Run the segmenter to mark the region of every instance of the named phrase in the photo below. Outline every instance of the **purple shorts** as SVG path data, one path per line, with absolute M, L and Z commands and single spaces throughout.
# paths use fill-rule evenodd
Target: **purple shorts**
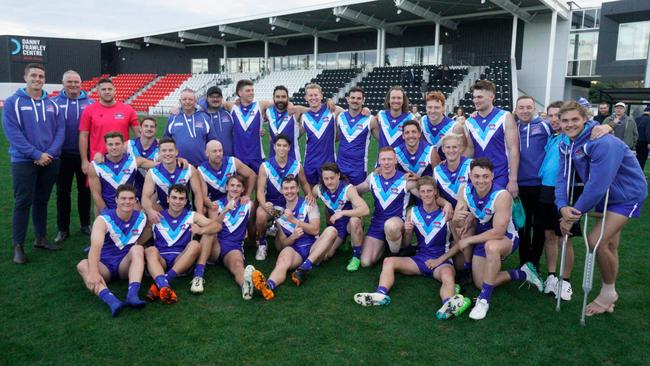
M 428 277 L 432 277 L 435 270 L 436 269 L 444 265 L 453 265 L 453 264 L 450 258 L 440 264 L 432 270 L 427 267 L 425 263 L 431 259 L 435 260 L 441 256 L 431 256 L 424 254 L 417 254 L 409 258 L 413 260 L 418 267 L 420 271 L 422 276 Z
M 160 255 L 165 262 L 166 264 L 166 269 L 171 269 L 173 266 L 177 258 L 181 253 L 182 252 L 160 252 Z
M 100 255 L 100 263 L 104 264 L 108 269 L 110 273 L 111 280 L 117 280 L 120 278 L 119 273 L 119 266 L 120 264 L 129 252 L 129 250 L 124 250 L 124 253 L 120 253 L 117 255 L 110 256 L 108 255 Z
M 639 218 L 643 202 L 628 202 L 624 203 L 608 204 L 607 211 L 612 212 L 625 216 L 629 218 Z M 604 200 L 596 205 L 595 210 L 597 212 L 603 212 L 604 204 Z
M 264 160 L 260 159 L 240 159 L 241 161 L 255 172 L 255 174 L 259 174 L 259 169 Z
M 350 171 L 346 172 L 342 171 L 343 174 L 345 174 L 351 184 L 356 186 L 357 185 L 362 183 L 366 180 L 367 176 L 366 172 L 364 170 L 361 170 L 357 171 Z
M 304 171 L 306 178 L 307 182 L 312 186 L 319 183 L 319 179 L 320 177 L 319 173 L 319 168 L 309 169 L 306 167 L 304 167 Z
M 236 250 L 242 253 L 243 256 L 243 252 L 242 243 L 239 243 L 227 240 L 219 240 L 220 249 L 221 249 L 219 257 L 219 261 L 223 262 L 223 260 L 228 253 L 232 251 Z
M 347 226 L 350 221 L 350 217 L 346 216 L 344 216 L 340 218 L 333 224 L 332 224 L 328 222 L 328 226 L 334 227 L 337 231 L 338 237 L 342 239 L 343 240 L 345 240 L 348 234 Z
M 310 253 L 311 248 L 313 244 L 307 245 L 301 245 L 299 246 L 294 244 L 294 245 L 289 246 L 300 255 L 303 261 L 307 259 Z
M 514 236 L 514 238 L 511 233 L 506 233 L 506 237 L 507 237 L 511 240 L 512 246 L 510 253 L 504 257 L 502 257 L 502 261 L 506 259 L 509 255 L 513 254 L 518 248 L 519 246 L 520 240 L 518 236 Z M 480 243 L 473 246 L 473 255 L 476 256 L 482 257 L 486 257 L 485 247 L 485 243 Z

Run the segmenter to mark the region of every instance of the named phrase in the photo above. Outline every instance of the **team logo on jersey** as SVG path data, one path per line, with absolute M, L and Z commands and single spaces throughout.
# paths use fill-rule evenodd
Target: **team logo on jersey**
M 53 112 L 55 111 L 54 106 L 50 105 L 48 105 L 46 109 L 47 109 L 47 112 Z
M 398 188 L 394 187 L 391 188 L 391 193 L 394 194 L 398 194 L 399 190 Z
M 342 200 L 338 200 L 338 205 L 341 206 L 345 205 L 346 201 Z
M 186 184 L 187 182 L 187 180 L 185 179 L 179 179 L 178 182 L 180 184 Z
M 496 124 L 492 123 L 488 124 L 488 129 L 492 130 L 496 130 L 497 128 Z
M 131 233 L 134 235 L 138 235 L 139 231 L 137 228 L 132 230 L 131 229 Z
M 428 164 L 426 162 L 422 161 L 420 163 L 419 161 L 419 165 L 420 167 L 424 167 Z
M 197 121 L 195 125 L 198 128 L 203 128 L 205 127 L 203 122 L 201 121 Z
M 487 215 L 491 215 L 493 213 L 491 209 L 489 208 L 485 208 L 484 210 Z
M 240 212 L 237 214 L 241 217 L 246 215 L 246 212 L 242 212 L 244 211 Z
M 436 228 L 440 228 L 442 226 L 442 222 L 438 221 L 434 221 L 433 223 Z M 429 218 L 429 216 L 426 217 Z
M 577 158 L 583 158 L 585 155 L 585 153 L 582 148 L 579 148 L 574 151 L 574 156 Z
M 467 181 L 466 177 L 462 176 L 458 178 L 458 181 L 461 183 L 465 183 Z M 454 175 L 456 174 L 452 175 L 452 176 L 456 176 Z
M 118 114 L 117 112 L 114 116 L 114 119 L 123 119 L 125 118 L 124 114 L 118 112 Z

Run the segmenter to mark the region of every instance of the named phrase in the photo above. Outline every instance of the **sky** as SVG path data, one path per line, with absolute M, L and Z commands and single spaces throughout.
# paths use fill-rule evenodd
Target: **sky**
M 333 0 L 196 0 L 145 0 L 131 1 L 123 0 L 45 1 L 41 0 L 29 1 L 29 6 L 16 6 L 16 0 L 0 0 L 0 34 L 70 38 L 97 39 L 104 40 L 145 33 L 154 33 L 165 30 L 193 26 L 228 19 L 282 10 L 329 3 Z M 598 6 L 603 0 L 575 0 L 581 7 Z M 224 12 L 223 3 L 228 3 L 228 13 Z

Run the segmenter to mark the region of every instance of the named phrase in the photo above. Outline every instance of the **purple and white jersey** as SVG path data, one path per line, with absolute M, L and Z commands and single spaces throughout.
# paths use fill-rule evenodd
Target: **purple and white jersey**
M 317 191 L 319 197 L 323 202 L 330 215 L 343 210 L 347 210 L 352 209 L 352 204 L 347 197 L 347 193 L 349 189 L 352 185 L 346 182 L 340 181 L 338 186 L 335 191 L 332 192 L 323 185 L 321 185 Z
M 301 197 L 299 197 L 297 202 L 292 211 L 294 217 L 298 220 L 309 224 L 310 219 L 319 219 L 319 217 L 310 218 L 309 216 L 310 208 L 306 201 Z M 296 240 L 292 246 L 301 248 L 310 247 L 316 241 L 316 237 L 305 232 L 301 237 Z M 283 232 L 287 237 L 293 234 L 296 228 L 296 225 L 287 220 L 283 214 L 277 220 Z
M 92 162 L 94 168 L 101 184 L 101 193 L 106 207 L 112 209 L 116 208 L 116 192 L 119 185 L 126 184 L 134 185 L 137 172 L 137 165 L 135 157 L 131 154 L 123 154 L 122 158 L 117 162 L 113 162 L 108 159 L 108 155 L 104 155 L 104 162 L 100 163 Z
M 153 225 L 153 230 L 154 244 L 161 254 L 180 254 L 192 239 L 191 227 L 194 222 L 194 216 L 195 212 L 186 208 L 176 217 L 172 217 L 166 209 L 161 212 L 161 218 L 159 223 Z
M 223 222 L 222 230 L 218 234 L 218 238 L 220 242 L 226 241 L 243 244 L 246 234 L 247 226 L 250 215 L 251 207 L 252 203 L 250 201 L 243 205 L 239 199 L 236 208 L 226 213 Z M 217 201 L 217 204 L 219 213 L 223 212 L 228 202 L 228 197 L 226 195 Z
M 449 169 L 447 160 L 436 166 L 433 171 L 434 178 L 435 178 L 439 193 L 443 198 L 449 202 L 455 207 L 456 206 L 460 187 L 469 182 L 470 168 L 471 159 L 461 156 L 458 167 L 453 172 Z
M 374 200 L 374 207 L 373 220 L 385 221 L 393 217 L 399 217 L 404 221 L 407 206 L 409 201 L 410 195 L 406 188 L 407 182 L 404 173 L 397 171 L 393 177 L 386 179 L 380 174 L 373 172 L 368 176 L 370 187 Z
M 298 123 L 296 123 L 294 115 L 288 115 L 288 111 L 281 112 L 277 110 L 275 106 L 272 106 L 266 109 L 266 117 L 269 122 L 270 142 L 270 148 L 269 152 L 270 158 L 274 158 L 275 154 L 273 147 L 276 140 L 276 136 L 280 134 L 287 136 L 291 141 L 291 149 L 289 154 L 295 161 L 302 161 L 299 143 L 300 131 L 300 127 Z
M 464 198 L 467 203 L 471 213 L 477 219 L 476 230 L 476 234 L 480 234 L 488 230 L 492 229 L 492 221 L 495 211 L 494 204 L 495 206 L 496 198 L 501 194 L 511 194 L 506 190 L 501 188 L 493 184 L 491 189 L 485 197 L 480 198 L 472 184 L 468 183 L 465 187 L 462 192 Z M 506 237 L 511 238 L 518 237 L 518 233 L 511 218 L 506 229 Z
M 444 116 L 439 124 L 432 124 L 427 115 L 424 115 L 421 121 L 421 125 L 424 136 L 428 143 L 432 145 L 436 148 L 441 160 L 445 160 L 446 158 L 442 150 L 442 147 L 440 143 L 441 139 L 447 134 L 452 132 L 455 121 L 448 117 Z
M 261 112 L 258 102 L 254 102 L 248 106 L 240 105 L 234 105 L 231 113 L 234 125 L 233 132 L 234 136 L 233 138 L 234 156 L 243 161 L 258 160 L 264 159 L 264 153 L 262 148 L 260 132 L 261 128 Z
M 132 245 L 136 243 L 143 231 L 147 223 L 146 216 L 142 211 L 132 211 L 131 216 L 128 220 L 124 221 L 117 214 L 116 210 L 105 208 L 101 212 L 97 219 L 101 219 L 106 223 L 107 229 L 104 239 L 104 244 L 101 250 L 100 257 L 113 257 L 121 255 L 126 255 Z
M 146 149 L 143 146 L 139 138 L 129 140 L 127 147 L 127 151 L 129 154 L 133 154 L 136 158 L 140 157 L 144 158 L 148 160 L 155 161 L 158 157 L 159 149 L 158 144 L 158 140 L 154 139 L 150 147 Z M 138 173 L 135 178 L 135 184 L 137 191 L 137 197 L 141 198 L 142 189 L 147 172 L 147 170 L 143 168 L 138 168 Z
M 417 119 L 411 112 L 401 113 L 398 117 L 393 117 L 390 112 L 390 110 L 383 110 L 378 112 L 377 117 L 379 128 L 379 149 L 388 146 L 395 147 L 403 143 L 402 130 L 404 122 Z
M 508 165 L 508 152 L 505 137 L 505 131 L 506 117 L 508 112 L 494 107 L 490 113 L 484 117 L 478 114 L 474 117 L 468 118 L 465 125 L 468 131 L 474 147 L 474 158 L 487 157 L 492 163 L 494 167 L 494 176 L 496 181 L 506 184 L 509 170 Z M 503 180 L 505 176 L 505 183 Z
M 417 253 L 427 255 L 425 256 L 435 258 L 439 257 L 448 251 L 449 247 L 449 238 L 450 232 L 443 212 L 439 209 L 429 212 L 425 210 L 422 204 L 410 208 L 410 221 L 414 224 L 417 241 Z
M 335 141 L 335 130 L 336 126 L 332 113 L 326 104 L 323 104 L 320 109 L 316 112 L 310 110 L 302 114 L 301 123 L 305 130 L 307 138 L 306 141 L 306 150 L 304 164 L 305 170 L 312 171 L 317 171 L 321 165 L 327 162 L 335 162 L 335 155 L 334 151 Z
M 355 177 L 363 173 L 363 180 L 353 183 L 358 184 L 362 182 L 367 174 L 368 156 L 368 150 L 370 138 L 369 128 L 371 117 L 358 114 L 352 117 L 347 110 L 337 116 L 337 124 L 340 135 L 337 158 L 337 163 L 342 173 L 349 177 Z
M 431 176 L 432 172 L 431 157 L 431 153 L 433 148 L 430 144 L 420 141 L 417 150 L 413 154 L 409 152 L 405 142 L 395 148 L 395 151 L 399 165 L 400 170 L 408 173 L 412 173 L 419 177 L 424 176 Z
M 197 168 L 198 171 L 207 185 L 208 191 L 208 195 L 211 201 L 216 201 L 225 195 L 227 182 L 230 177 L 236 174 L 236 163 L 234 157 L 224 155 L 219 169 L 214 169 L 207 160 Z
M 285 206 L 285 200 L 281 189 L 282 181 L 285 177 L 290 176 L 297 177 L 301 169 L 301 164 L 290 157 L 288 157 L 287 162 L 284 166 L 280 166 L 274 157 L 264 162 L 262 166 L 264 167 L 267 177 L 265 199 L 269 202 L 276 206 Z
M 176 166 L 173 172 L 169 172 L 164 166 L 162 162 L 150 170 L 152 173 L 152 177 L 155 184 L 157 197 L 160 205 L 165 211 L 168 207 L 167 199 L 170 187 L 175 184 L 180 184 L 185 185 L 189 190 L 191 175 L 191 167 L 189 166 L 184 169 L 178 166 Z M 187 207 L 189 208 L 191 204 L 188 198 Z

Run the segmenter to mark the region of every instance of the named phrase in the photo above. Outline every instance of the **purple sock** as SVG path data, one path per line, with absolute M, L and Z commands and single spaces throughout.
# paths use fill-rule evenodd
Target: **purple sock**
M 466 271 L 471 269 L 472 263 L 470 262 L 464 262 L 463 269 L 464 270 Z
M 276 287 L 276 285 L 274 281 L 269 279 L 266 283 L 268 288 L 271 290 L 274 290 Z
M 494 289 L 494 286 L 484 282 L 479 297 L 479 299 L 485 299 L 489 304 L 490 298 Z
M 160 289 L 164 287 L 169 287 L 169 283 L 165 275 L 158 275 L 160 276 L 156 276 L 154 280 L 156 284 L 156 286 Z
M 375 292 L 380 293 L 386 295 L 388 295 L 389 291 L 389 289 L 388 289 L 383 286 L 378 286 Z
M 352 246 L 353 256 L 354 257 L 359 259 L 362 251 L 362 249 L 361 245 L 357 246 Z
M 167 279 L 168 283 L 169 282 L 175 279 L 177 275 L 177 273 L 172 269 L 170 269 L 165 275 Z
M 128 287 L 128 291 L 126 299 L 126 303 L 130 306 L 136 308 L 145 307 L 143 306 L 147 303 L 139 298 L 138 294 L 140 287 L 140 282 L 131 282 Z
M 526 279 L 526 275 L 525 272 L 519 269 L 512 269 L 507 271 L 512 281 L 523 281 Z
M 108 288 L 104 288 L 98 295 L 99 298 L 108 305 L 114 318 L 116 316 L 117 316 L 121 309 L 123 308 L 125 304 L 114 296 L 114 295 Z
M 442 300 L 442 303 L 443 305 L 448 302 L 450 298 L 446 298 Z
M 265 246 L 267 245 L 266 238 L 264 237 L 259 239 L 258 240 L 258 246 Z
M 137 297 L 140 287 L 140 282 L 132 282 L 130 283 L 129 283 L 127 295 L 127 299 L 133 297 L 133 296 Z
M 204 273 L 205 265 L 201 264 L 197 264 L 195 267 L 194 274 L 195 277 L 201 277 L 201 279 L 204 275 Z
M 311 260 L 307 259 L 300 265 L 299 269 L 305 272 L 310 271 L 312 268 L 312 264 Z

